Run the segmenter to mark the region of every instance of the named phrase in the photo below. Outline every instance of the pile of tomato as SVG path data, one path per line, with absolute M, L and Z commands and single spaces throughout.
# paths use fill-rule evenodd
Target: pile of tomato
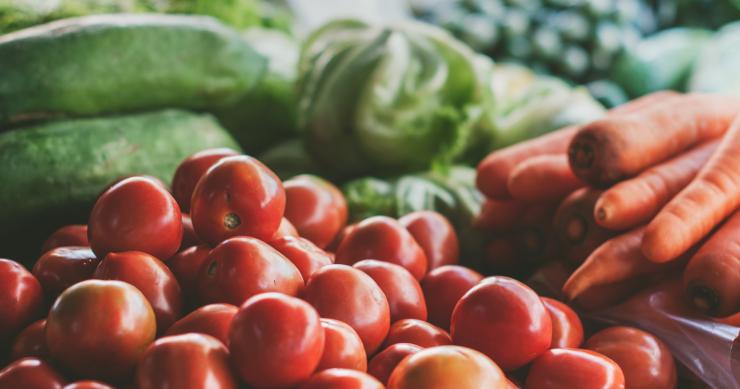
M 104 190 L 95 203 L 87 225 L 67 225 L 50 236 L 31 272 L 12 260 L 0 260 L 0 336 L 6 367 L 0 371 L 0 388 L 238 388 L 388 388 L 392 389 L 603 388 L 671 388 L 676 386 L 676 369 L 670 353 L 657 338 L 634 328 L 616 327 L 601 329 L 584 342 L 584 328 L 576 312 L 562 302 L 538 296 L 530 287 L 510 277 L 486 276 L 458 264 L 458 240 L 454 229 L 442 215 L 429 211 L 416 212 L 397 219 L 377 215 L 348 226 L 347 205 L 339 189 L 321 178 L 304 175 L 283 182 L 258 160 L 223 149 L 203 151 L 184 160 L 177 170 L 170 190 L 156 178 L 141 176 L 123 178 Z

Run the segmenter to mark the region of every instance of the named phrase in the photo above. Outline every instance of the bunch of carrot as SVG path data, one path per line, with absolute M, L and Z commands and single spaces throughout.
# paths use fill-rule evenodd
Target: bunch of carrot
M 527 225 L 526 215 L 534 209 L 546 209 L 534 223 L 543 231 L 541 256 L 537 260 L 558 259 L 568 268 L 575 268 L 564 283 L 562 293 L 570 299 L 593 299 L 597 294 L 627 292 L 643 283 L 677 270 L 683 271 L 686 295 L 695 306 L 709 315 L 726 316 L 740 311 L 740 100 L 728 96 L 659 92 L 638 99 L 610 111 L 603 118 L 581 126 L 570 127 L 491 153 L 478 165 L 477 186 L 488 198 L 476 226 L 497 234 L 488 250 L 489 263 L 499 264 L 508 255 L 508 266 L 513 267 L 521 258 L 522 227 Z M 500 241 L 513 240 L 513 256 Z

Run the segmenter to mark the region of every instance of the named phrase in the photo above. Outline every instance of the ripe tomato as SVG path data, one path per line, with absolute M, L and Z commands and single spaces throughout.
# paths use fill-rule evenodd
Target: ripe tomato
M 324 251 L 308 240 L 300 237 L 285 236 L 269 241 L 270 245 L 277 250 L 292 262 L 299 270 L 304 280 L 308 280 L 313 273 L 322 267 L 332 263 L 331 257 Z
M 353 264 L 364 259 L 375 259 L 393 263 L 403 266 L 419 281 L 426 274 L 427 268 L 427 260 L 423 250 L 408 231 L 397 221 L 387 216 L 375 216 L 361 221 L 343 240 L 336 251 L 336 262 L 342 264 Z
M 497 276 L 486 278 L 466 293 L 457 304 L 453 312 L 451 324 L 451 335 L 455 344 L 470 347 L 480 351 L 487 355 L 503 369 L 508 371 L 518 368 L 530 362 L 549 348 L 552 336 L 552 326 L 550 317 L 542 302 L 535 292 L 520 282 L 507 277 Z
M 188 214 L 183 213 L 182 216 L 183 232 L 183 236 L 182 241 L 180 246 L 180 250 L 181 250 L 197 245 L 201 243 L 196 235 L 193 227 L 192 220 Z M 163 259 L 168 260 L 169 258 Z
M 166 331 L 165 335 L 168 336 L 189 333 L 200 333 L 212 336 L 219 340 L 225 345 L 229 345 L 228 334 L 233 317 L 239 309 L 236 306 L 228 304 L 211 304 L 199 308 L 177 321 Z
M 13 261 L 5 259 L 0 259 L 0 344 L 6 344 L 17 335 L 20 330 L 42 315 L 43 295 L 41 286 L 37 279 L 21 265 Z
M 65 379 L 58 374 L 49 364 L 37 358 L 30 357 L 18 360 L 10 364 L 0 371 L 0 388 L 5 388 L 9 389 L 18 388 L 28 388 L 61 389 L 65 383 Z
M 410 213 L 400 218 L 399 221 L 412 235 L 422 248 L 427 258 L 429 271 L 435 269 L 441 266 L 458 264 L 459 258 L 459 245 L 457 235 L 453 227 L 447 219 L 439 213 L 434 211 L 424 210 Z
M 402 319 L 415 319 L 426 320 L 427 316 L 427 305 L 421 287 L 418 282 L 405 268 L 391 263 L 374 260 L 364 260 L 356 263 L 353 267 L 362 271 L 370 276 L 378 285 L 386 296 L 389 305 L 391 322 L 395 322 Z
M 225 157 L 240 155 L 237 151 L 227 148 L 214 148 L 203 150 L 191 155 L 180 163 L 175 172 L 172 182 L 172 191 L 173 195 L 183 212 L 189 212 L 191 203 L 191 199 L 195 186 L 202 176 L 204 176 L 208 169 Z
M 542 297 L 541 299 L 550 316 L 552 324 L 552 333 L 551 348 L 579 348 L 583 341 L 583 327 L 580 318 L 572 308 L 562 302 L 546 297 Z
M 182 315 L 182 296 L 180 288 L 174 276 L 163 262 L 146 253 L 137 251 L 128 251 L 117 253 L 109 253 L 100 263 L 93 274 L 96 279 L 124 281 L 138 288 L 148 300 L 154 311 L 156 319 L 158 333 L 162 333 Z
M 625 389 L 625 384 L 624 376 L 620 368 L 615 362 L 600 354 L 592 351 L 580 349 L 568 349 L 556 348 L 547 351 L 537 358 L 531 366 L 525 384 L 525 389 L 570 389 L 574 388 L 587 389 Z
M 39 282 L 48 298 L 52 301 L 64 290 L 68 287 L 78 282 L 92 278 L 93 273 L 99 262 L 99 260 L 89 247 L 73 246 L 68 247 L 58 247 L 45 252 L 37 261 L 32 270 L 32 272 Z
M 250 236 L 263 240 L 270 240 L 279 228 L 285 207 L 285 193 L 279 178 L 270 170 L 260 162 L 249 156 L 224 157 L 209 169 L 198 182 L 193 193 L 190 213 L 197 236 L 210 245 L 214 246 L 231 237 L 238 236 Z
M 213 249 L 199 271 L 198 282 L 198 289 L 201 300 L 205 303 L 217 303 L 222 302 L 236 305 L 240 305 L 249 298 L 256 294 L 266 292 L 279 292 L 294 296 L 300 291 L 304 283 L 299 271 L 288 259 L 267 244 L 257 239 L 249 237 L 234 237 L 223 242 Z
M 390 324 L 390 315 L 387 299 L 380 288 L 371 277 L 361 271 L 345 265 L 332 264 L 319 269 L 308 281 L 303 292 L 303 298 L 311 304 L 319 313 L 323 317 L 339 320 L 349 324 L 358 334 L 362 340 L 366 353 L 371 356 L 377 349 L 387 335 Z
M 340 368 L 351 369 L 365 372 L 367 369 L 367 358 L 363 344 L 357 332 L 345 323 L 334 319 L 322 318 L 320 323 L 324 329 L 325 337 L 325 342 L 323 354 L 317 370 L 323 370 L 333 368 Z
M 196 294 L 197 286 L 197 282 L 201 268 L 206 261 L 211 250 L 211 248 L 205 245 L 200 245 L 187 248 L 177 254 L 166 262 L 166 264 L 174 275 L 177 280 L 185 299 L 188 300 Z
M 388 383 L 388 389 L 446 389 L 450 388 L 461 389 L 506 389 L 508 384 L 505 375 L 498 366 L 487 357 L 481 353 L 465 347 L 455 346 L 438 346 L 419 351 L 402 360 L 390 376 Z
M 88 380 L 83 381 L 79 381 L 65 385 L 62 389 L 114 389 L 113 387 L 101 382 Z
M 324 248 L 328 246 L 339 232 L 346 224 L 348 216 L 348 209 L 346 201 L 341 191 L 331 183 L 321 178 L 310 175 L 299 175 L 283 182 L 287 199 L 285 213 L 286 218 L 293 224 L 300 235 L 311 241 L 319 247 Z
M 317 367 L 321 359 L 324 347 L 325 337 L 324 330 L 320 323 L 319 314 L 305 301 L 278 293 L 264 293 L 248 299 L 241 307 L 233 319 L 229 337 L 233 363 L 243 380 L 254 388 L 288 387 L 300 383 L 307 379 Z
M 590 337 L 585 344 L 586 349 L 592 350 L 604 355 L 618 364 L 624 374 L 626 386 L 631 389 L 662 389 L 675 388 L 677 380 L 676 367 L 672 355 L 666 345 L 656 337 L 637 328 L 618 326 L 608 328 L 598 332 Z
M 469 290 L 481 281 L 483 277 L 480 273 L 462 266 L 452 265 L 449 265 L 440 267 L 429 272 L 422 281 L 421 284 L 426 301 L 433 302 L 427 305 L 429 313 L 428 318 L 430 323 L 434 324 L 444 329 L 449 329 L 450 325 L 450 321 L 454 307 L 462 296 Z
M 355 370 L 335 368 L 321 371 L 315 374 L 306 382 L 299 389 L 386 389 L 381 383 L 369 374 Z
M 299 235 L 296 229 L 292 224 L 287 218 L 283 217 L 280 224 L 278 229 L 272 239 L 273 240 L 286 236 L 299 237 Z
M 341 229 L 332 242 L 325 249 L 329 252 L 336 252 L 340 244 L 349 233 L 354 230 L 357 226 L 356 222 L 355 224 L 350 224 Z
M 389 377 L 398 364 L 406 357 L 423 349 L 423 348 L 417 345 L 408 343 L 394 343 L 374 356 L 369 363 L 368 368 L 368 373 L 376 378 L 384 384 L 387 384 Z
M 100 259 L 110 252 L 133 251 L 142 251 L 159 258 L 168 258 L 175 254 L 180 246 L 183 233 L 182 219 L 179 207 L 174 199 L 160 183 L 145 177 L 129 177 L 113 185 L 100 195 L 92 210 L 88 224 L 88 236 L 92 249 Z
M 230 369 L 228 349 L 218 340 L 208 335 L 191 333 L 187 334 L 163 337 L 150 345 L 144 353 L 138 365 L 136 375 L 137 389 L 154 389 L 165 388 L 194 389 L 209 388 L 236 389 L 238 384 Z
M 38 320 L 27 327 L 17 336 L 13 344 L 11 355 L 12 360 L 15 360 L 26 357 L 33 357 L 44 358 L 48 357 L 49 353 L 46 341 L 45 334 L 46 320 Z
M 42 245 L 42 254 L 54 248 L 68 246 L 89 246 L 88 237 L 88 229 L 87 225 L 81 225 L 77 224 L 75 225 L 69 225 L 61 227 L 51 234 Z
M 390 328 L 385 343 L 386 347 L 396 343 L 409 343 L 417 345 L 423 348 L 452 344 L 452 340 L 450 336 L 446 331 L 427 322 L 421 320 L 411 319 L 406 319 L 395 322 Z
M 59 296 L 49 312 L 46 328 L 46 340 L 51 356 L 63 366 L 78 375 L 91 378 L 114 379 L 125 378 L 130 374 L 145 348 L 155 339 L 156 325 L 154 312 L 144 295 L 132 285 L 120 281 L 86 280 L 70 287 Z

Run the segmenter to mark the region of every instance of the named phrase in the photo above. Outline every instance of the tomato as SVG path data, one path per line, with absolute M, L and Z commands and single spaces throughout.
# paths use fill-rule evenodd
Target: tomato
M 444 329 L 449 329 L 452 312 L 459 299 L 469 290 L 482 280 L 483 276 L 477 272 L 462 266 L 452 265 L 449 265 L 440 267 L 429 272 L 422 281 L 421 286 L 426 300 L 433 303 L 428 304 L 428 316 L 429 322 L 438 326 Z
M 263 240 L 270 240 L 279 228 L 285 207 L 285 192 L 279 178 L 270 170 L 260 162 L 250 156 L 235 156 L 223 158 L 213 166 L 198 182 L 193 193 L 190 213 L 197 236 L 210 245 L 214 246 L 231 237 L 238 236 L 250 236 Z
M 542 297 L 541 299 L 550 316 L 552 327 L 552 333 L 551 348 L 577 348 L 582 344 L 584 336 L 582 323 L 579 317 L 575 311 L 567 305 L 559 301 L 546 297 Z
M 268 242 L 270 245 L 277 250 L 292 262 L 299 270 L 304 280 L 308 280 L 311 275 L 317 270 L 333 262 L 329 255 L 310 241 L 304 238 L 288 236 L 284 236 Z
M 198 289 L 201 300 L 205 303 L 217 303 L 222 302 L 235 305 L 239 305 L 255 294 L 266 292 L 279 292 L 293 296 L 297 295 L 305 283 L 298 269 L 284 256 L 267 244 L 257 239 L 249 237 L 234 237 L 223 242 L 213 249 L 199 271 L 198 282 Z
M 441 266 L 458 264 L 459 258 L 459 245 L 457 235 L 453 227 L 448 220 L 438 212 L 427 210 L 409 213 L 398 220 L 412 235 L 422 248 L 427 258 L 429 271 L 435 269 Z
M 305 237 L 321 248 L 327 247 L 346 224 L 348 216 L 348 206 L 342 193 L 336 186 L 321 178 L 311 175 L 298 175 L 284 182 L 285 191 L 287 199 L 285 213 L 286 218 L 294 225 L 300 236 Z
M 113 379 L 125 378 L 130 374 L 145 348 L 155 339 L 156 327 L 154 311 L 144 295 L 135 287 L 125 282 L 106 280 L 86 280 L 69 287 L 57 298 L 48 315 L 46 329 L 46 339 L 51 357 L 75 374 L 88 378 Z
M 62 389 L 114 389 L 113 387 L 101 382 L 88 380 L 83 381 L 79 381 L 65 385 Z
M 201 268 L 208 258 L 211 248 L 205 245 L 200 245 L 187 248 L 177 254 L 166 262 L 166 264 L 174 275 L 177 280 L 183 294 L 187 298 L 195 295 L 197 288 L 197 280 L 199 276 Z
M 438 346 L 419 351 L 402 360 L 390 376 L 388 383 L 388 389 L 446 389 L 450 388 L 461 389 L 506 389 L 508 384 L 505 375 L 498 366 L 482 353 L 465 347 L 455 346 Z
M 319 313 L 323 317 L 339 320 L 349 324 L 358 334 L 362 340 L 366 353 L 371 356 L 377 349 L 387 335 L 390 324 L 390 315 L 388 302 L 383 292 L 371 277 L 359 270 L 345 265 L 332 264 L 325 266 L 314 273 L 307 283 L 303 293 L 303 298 L 311 304 Z
M 395 322 L 390 328 L 385 343 L 386 347 L 396 343 L 409 343 L 417 345 L 424 348 L 452 344 L 452 340 L 450 336 L 446 331 L 427 322 L 421 320 L 411 319 L 406 319 Z
M 189 212 L 191 204 L 191 198 L 195 187 L 200 178 L 204 176 L 208 170 L 210 168 L 224 157 L 240 155 L 237 151 L 227 148 L 214 148 L 200 151 L 188 157 L 180 163 L 175 172 L 172 182 L 172 191 L 173 195 L 183 212 Z
M 37 358 L 30 357 L 18 360 L 10 364 L 0 371 L 0 388 L 14 389 L 15 388 L 25 388 L 62 389 L 65 383 L 65 379 L 58 374 L 49 364 Z
M 99 260 L 89 247 L 73 246 L 68 247 L 58 247 L 45 252 L 37 261 L 32 270 L 33 275 L 37 278 L 46 294 L 52 301 L 64 290 L 68 287 L 78 282 L 91 278 L 99 262 Z
M 36 278 L 21 265 L 13 261 L 5 259 L 0 259 L 0 344 L 6 344 L 17 335 L 20 330 L 42 315 L 43 298 L 42 287 Z
M 89 246 L 88 237 L 88 229 L 87 225 L 82 225 L 76 224 L 74 225 L 69 225 L 61 227 L 51 234 L 42 245 L 42 254 L 54 248 L 68 246 Z
M 423 348 L 417 345 L 408 343 L 394 343 L 383 350 L 374 356 L 369 363 L 368 368 L 368 373 L 376 378 L 383 383 L 387 384 L 389 377 L 398 364 L 406 357 L 423 349 Z
M 163 337 L 150 345 L 144 353 L 138 365 L 136 376 L 137 389 L 152 389 L 167 388 L 190 389 L 210 388 L 235 389 L 239 386 L 229 366 L 229 353 L 226 347 L 215 338 L 208 335 L 191 333 L 187 334 Z
M 415 319 L 426 320 L 427 316 L 427 305 L 421 287 L 418 282 L 405 268 L 391 263 L 374 260 L 364 260 L 356 263 L 353 267 L 362 271 L 370 276 L 378 285 L 386 296 L 389 305 L 391 322 L 395 322 L 402 319 Z
M 280 224 L 278 229 L 272 239 L 273 240 L 286 236 L 299 237 L 299 235 L 296 229 L 292 224 L 287 218 L 283 217 Z
M 12 346 L 11 359 L 16 360 L 25 357 L 33 357 L 44 358 L 48 357 L 49 353 L 45 337 L 46 320 L 39 320 L 26 327 L 16 338 Z
M 182 241 L 180 246 L 180 250 L 181 250 L 197 245 L 201 243 L 196 235 L 193 227 L 192 220 L 188 214 L 183 213 L 182 216 L 183 232 L 183 236 Z M 169 258 L 163 259 L 168 260 Z
M 158 333 L 162 333 L 182 315 L 182 293 L 175 277 L 163 262 L 146 253 L 135 251 L 109 253 L 100 263 L 93 274 L 96 279 L 124 281 L 138 288 L 144 295 L 151 305 L 155 313 Z
M 357 224 L 356 228 L 352 229 L 339 246 L 336 253 L 336 262 L 342 264 L 352 264 L 364 259 L 375 259 L 393 263 L 403 266 L 419 281 L 424 276 L 427 270 L 427 260 L 423 250 L 408 231 L 397 221 L 387 216 L 373 216 Z
M 589 350 L 556 348 L 547 351 L 537 358 L 531 366 L 525 384 L 525 389 L 569 389 L 573 388 L 586 389 L 625 389 L 625 383 L 624 376 L 620 368 L 615 362 L 600 354 Z
M 326 250 L 330 252 L 336 252 L 340 244 L 349 233 L 356 229 L 357 225 L 356 223 L 354 224 L 350 224 L 341 229 L 334 239 L 330 245 L 326 247 Z
M 321 318 L 321 324 L 324 329 L 325 337 L 325 342 L 323 354 L 317 370 L 323 370 L 331 368 L 341 368 L 358 370 L 363 372 L 367 370 L 367 358 L 362 341 L 356 331 L 351 327 L 345 323 L 337 320 L 325 318 Z
M 318 366 L 324 350 L 325 334 L 320 322 L 319 313 L 305 301 L 279 293 L 264 293 L 248 299 L 241 307 L 233 319 L 229 337 L 233 363 L 243 380 L 254 388 L 285 387 L 295 385 L 307 379 Z
M 315 374 L 306 382 L 299 389 L 386 389 L 381 383 L 369 374 L 355 370 L 335 368 L 321 371 Z
M 175 254 L 180 246 L 183 234 L 182 217 L 176 201 L 159 183 L 147 177 L 129 177 L 115 184 L 102 193 L 93 207 L 88 224 L 88 236 L 92 249 L 98 257 L 102 258 L 110 252 L 133 251 L 142 251 L 159 258 L 168 258 Z
M 165 335 L 168 336 L 189 333 L 200 333 L 212 336 L 219 340 L 225 345 L 229 345 L 228 335 L 231 323 L 234 316 L 238 310 L 236 306 L 228 304 L 211 304 L 199 308 L 177 321 L 166 331 Z
M 451 322 L 451 335 L 455 344 L 470 347 L 480 351 L 487 355 L 503 369 L 509 371 L 520 367 L 530 362 L 549 348 L 552 336 L 552 325 L 550 317 L 544 305 L 535 292 L 520 282 L 508 277 L 495 276 L 486 278 L 466 293 L 455 306 Z
M 677 381 L 676 366 L 672 354 L 664 343 L 653 335 L 636 328 L 619 326 L 608 328 L 598 332 L 590 337 L 587 341 L 584 348 L 603 354 L 618 364 L 624 374 L 626 386 L 631 389 L 662 389 L 675 388 Z

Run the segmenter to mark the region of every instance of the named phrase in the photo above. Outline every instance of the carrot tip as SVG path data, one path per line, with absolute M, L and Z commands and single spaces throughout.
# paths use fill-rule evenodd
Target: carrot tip
M 586 234 L 587 224 L 586 220 L 580 215 L 573 215 L 566 224 L 565 233 L 566 238 L 573 244 L 576 244 L 580 242 L 584 239 Z
M 600 207 L 596 209 L 595 216 L 596 219 L 601 222 L 606 221 L 607 217 L 607 213 L 605 209 L 602 207 Z
M 720 305 L 719 297 L 715 292 L 715 291 L 708 287 L 700 285 L 695 285 L 689 288 L 689 295 L 694 306 L 703 312 L 709 315 L 713 315 L 717 313 Z
M 577 139 L 574 140 L 569 149 L 569 160 L 573 167 L 580 169 L 588 169 L 594 164 L 594 151 L 591 144 L 582 140 Z

